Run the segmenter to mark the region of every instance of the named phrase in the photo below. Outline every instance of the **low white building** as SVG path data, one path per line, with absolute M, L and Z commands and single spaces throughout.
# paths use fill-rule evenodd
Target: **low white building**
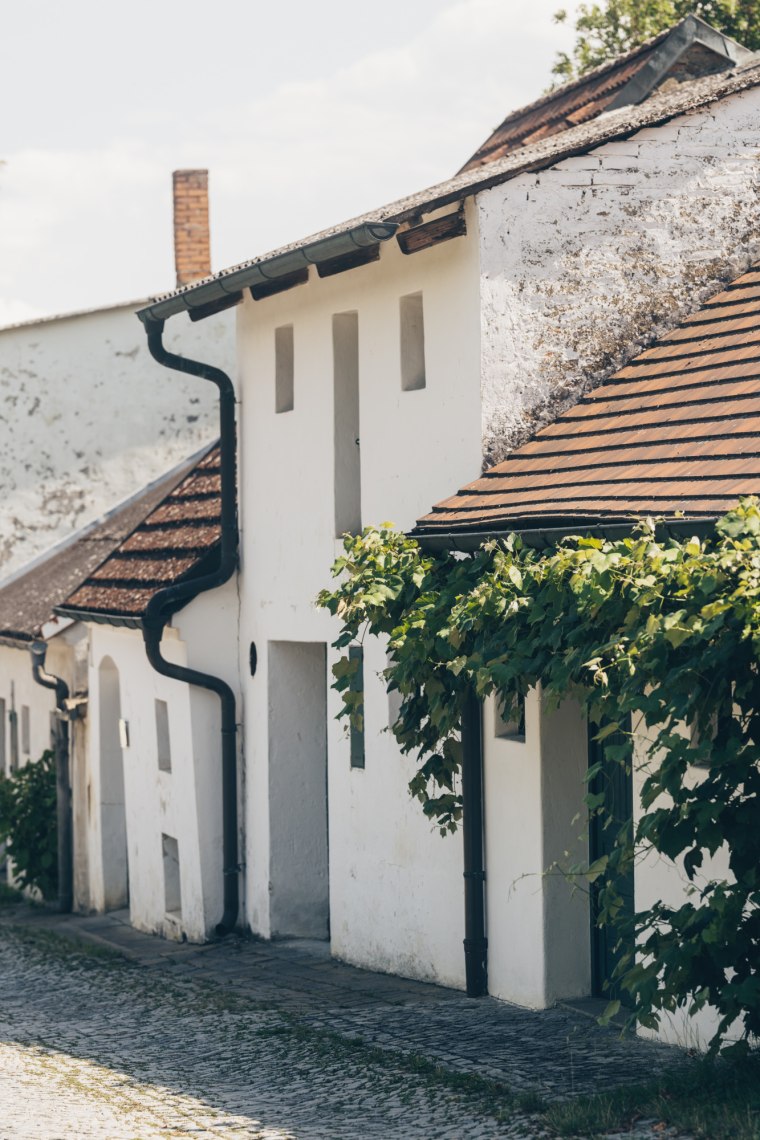
M 238 358 L 236 373 L 240 577 L 176 610 L 163 653 L 239 688 L 238 714 L 244 728 L 239 776 L 242 871 L 224 860 L 225 878 L 241 879 L 241 920 L 263 937 L 329 938 L 333 954 L 360 965 L 464 987 L 462 849 L 460 836 L 441 839 L 407 795 L 410 768 L 387 729 L 395 714 L 381 677 L 386 647 L 374 641 L 363 646 L 364 728 L 350 736 L 335 719 L 340 702 L 329 686 L 336 625 L 314 606 L 344 534 L 386 520 L 408 530 L 427 507 L 517 444 L 620 364 L 751 261 L 759 224 L 760 65 L 736 62 L 723 38 L 717 76 L 694 80 L 676 67 L 645 72 L 674 81 L 646 99 L 651 87 L 598 117 L 600 90 L 622 89 L 618 72 L 634 61 L 643 74 L 654 57 L 642 52 L 509 117 L 500 142 L 446 183 L 157 299 L 140 312 L 153 354 L 173 369 L 196 371 L 221 387 L 229 416 L 232 396 L 223 354 L 186 350 L 177 315 L 203 318 L 237 304 Z M 128 722 L 118 745 L 131 773 L 125 784 L 130 906 L 134 921 L 145 928 L 203 938 L 220 918 L 220 861 L 218 704 L 206 692 L 150 676 L 137 630 L 110 628 L 113 623 L 144 625 L 145 610 L 97 605 L 98 573 L 60 611 L 88 623 L 94 654 L 89 686 L 101 723 Z M 494 993 L 536 1007 L 591 991 L 587 921 L 565 898 L 527 897 L 516 911 L 506 906 L 519 861 L 492 819 L 489 917 Z M 537 698 L 526 710 L 526 734 L 538 733 L 564 806 L 580 795 L 587 756 L 583 725 L 543 720 Z M 525 767 L 525 810 L 517 821 L 534 871 L 540 875 L 563 832 L 548 818 L 535 771 Z M 142 551 L 158 586 L 177 550 Z M 121 549 L 99 585 L 111 592 L 126 572 Z M 489 748 L 519 764 L 519 743 L 493 736 Z M 162 343 L 166 321 L 185 358 L 167 357 Z M 221 513 L 235 511 L 234 494 L 221 497 Z M 508 793 L 492 778 L 495 805 Z M 167 726 L 172 773 L 165 768 Z
M 191 378 L 166 388 L 160 371 L 150 358 L 134 314 L 146 301 L 138 300 L 120 305 L 25 322 L 0 329 L 0 578 L 6 577 L 101 515 L 215 438 L 215 405 L 205 385 Z M 210 273 L 208 244 L 189 246 L 187 218 L 182 215 L 183 191 L 196 190 L 196 196 L 184 195 L 196 211 L 191 225 L 208 235 L 208 201 L 197 197 L 197 172 L 177 172 L 175 179 L 175 250 L 180 284 Z M 216 358 L 229 368 L 234 360 L 234 320 L 221 312 L 182 334 L 182 351 Z

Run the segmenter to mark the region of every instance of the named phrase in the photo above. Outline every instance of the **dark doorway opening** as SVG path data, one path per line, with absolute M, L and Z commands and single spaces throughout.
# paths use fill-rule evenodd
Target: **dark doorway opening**
M 590 818 L 589 833 L 589 854 L 591 862 L 611 853 L 622 827 L 628 841 L 633 837 L 633 821 L 632 742 L 629 717 L 623 730 L 613 733 L 601 742 L 594 739 L 600 729 L 598 724 L 589 723 L 589 768 L 600 763 L 600 769 L 590 782 L 589 789 L 593 794 L 604 794 L 603 811 Z M 621 957 L 633 947 L 634 877 L 632 869 L 618 877 L 615 884 L 623 902 L 621 917 L 624 929 L 622 933 L 617 924 L 598 925 L 600 883 L 591 884 L 591 972 L 593 996 L 628 1004 L 629 997 L 612 978 Z M 609 758 L 606 753 L 607 746 L 622 746 L 626 749 L 624 760 Z

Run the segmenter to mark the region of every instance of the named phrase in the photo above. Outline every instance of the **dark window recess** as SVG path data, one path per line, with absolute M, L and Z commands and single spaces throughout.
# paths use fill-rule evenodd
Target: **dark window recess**
M 19 768 L 19 745 L 18 722 L 18 714 L 14 707 L 10 709 L 9 716 L 10 742 L 10 749 L 11 771 L 14 772 Z
M 357 664 L 351 676 L 349 688 L 351 693 L 361 694 L 361 701 L 353 713 L 350 731 L 350 764 L 352 768 L 365 768 L 364 699 L 363 668 L 363 648 L 358 646 L 350 646 L 349 651 L 349 661 Z M 354 723 L 355 718 L 359 723 Z
M 6 754 L 6 701 L 0 698 L 0 773 L 6 775 L 8 774 Z
M 506 715 L 504 708 L 499 702 L 497 697 L 495 706 L 494 727 L 494 733 L 497 738 L 525 742 L 526 737 L 525 722 L 525 698 L 520 697 L 516 707 L 511 708 L 509 715 Z

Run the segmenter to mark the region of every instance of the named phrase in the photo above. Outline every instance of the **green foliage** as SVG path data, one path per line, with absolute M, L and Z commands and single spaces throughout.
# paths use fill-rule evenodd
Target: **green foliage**
M 576 41 L 571 53 L 560 53 L 551 71 L 563 81 L 573 79 L 640 45 L 690 14 L 696 15 L 751 50 L 760 50 L 760 0 L 604 0 L 604 3 L 581 3 L 575 23 Z M 567 11 L 561 10 L 554 15 L 555 22 L 564 23 L 567 19 Z
M 605 735 L 619 731 L 630 713 L 645 770 L 641 815 L 632 841 L 623 827 L 605 864 L 574 870 L 598 881 L 599 922 L 615 922 L 622 910 L 615 884 L 642 854 L 652 849 L 680 865 L 691 886 L 679 906 L 658 902 L 635 917 L 639 959 L 622 961 L 617 980 L 631 996 L 635 1018 L 653 1026 L 664 1011 L 717 1007 L 721 1022 L 711 1046 L 718 1049 L 730 1024 L 737 1022 L 746 1038 L 760 1034 L 760 719 L 760 505 L 749 498 L 718 524 L 710 538 L 660 538 L 652 520 L 617 542 L 576 536 L 543 553 L 523 546 L 518 538 L 489 543 L 471 557 L 424 554 L 416 542 L 385 528 L 345 538 L 345 555 L 333 568 L 342 581 L 333 592 L 323 591 L 318 601 L 344 623 L 336 645 L 343 648 L 368 633 L 387 635 L 393 661 L 385 671 L 388 687 L 401 693 L 400 715 L 393 730 L 402 751 L 417 759 L 410 789 L 443 832 L 454 830 L 462 812 L 458 787 L 460 718 L 464 695 L 471 685 L 482 699 L 495 692 L 509 713 L 532 686 L 541 684 L 544 700 L 556 704 L 569 695 L 578 699 L 592 722 L 608 725 Z M 722 880 L 703 873 L 704 855 L 727 854 L 731 877 Z M 344 666 L 337 666 L 335 688 L 344 693 L 351 682 Z M 608 744 L 609 758 L 624 763 L 626 746 Z M 589 812 L 601 812 L 597 797 L 588 795 Z
M 11 776 L 0 775 L 0 842 L 7 842 L 9 854 L 13 861 L 15 874 L 20 886 L 38 889 L 44 898 L 53 898 L 57 892 L 56 770 L 54 754 L 48 749 L 38 761 L 30 761 Z

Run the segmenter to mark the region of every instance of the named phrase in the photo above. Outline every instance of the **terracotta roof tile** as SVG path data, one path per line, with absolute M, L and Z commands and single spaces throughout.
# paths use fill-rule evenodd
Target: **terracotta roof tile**
M 638 515 L 715 517 L 731 507 L 743 495 L 760 491 L 760 271 L 757 267 L 739 279 L 546 427 L 509 457 L 419 520 L 415 535 L 482 533 L 546 526 L 593 525 L 594 521 L 631 519 Z M 737 306 L 752 317 L 753 324 L 737 329 L 733 314 Z
M 549 92 L 531 104 L 508 115 L 463 167 L 460 173 L 480 168 L 553 135 L 589 122 L 609 110 L 642 102 L 667 81 L 674 84 L 720 72 L 749 57 L 750 53 L 740 45 L 719 33 L 697 17 L 689 16 L 676 25 L 629 52 L 616 58 L 581 77 Z
M 153 596 L 162 588 L 193 575 L 216 553 L 220 540 L 220 489 L 219 448 L 214 446 L 139 522 L 132 531 L 89 575 L 57 610 L 70 615 L 82 614 L 138 621 Z

